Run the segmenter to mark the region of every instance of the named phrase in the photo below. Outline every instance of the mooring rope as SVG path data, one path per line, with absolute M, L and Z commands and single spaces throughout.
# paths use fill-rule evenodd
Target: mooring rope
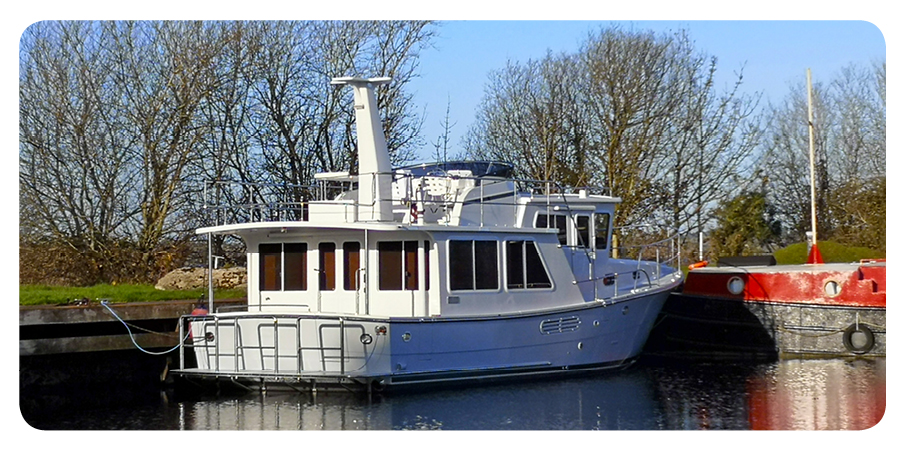
M 163 355 L 177 350 L 180 346 L 183 339 L 180 335 L 179 343 L 174 347 L 168 350 L 161 352 L 152 352 L 144 349 L 136 342 L 131 330 L 132 325 L 129 324 L 119 317 L 112 308 L 109 307 L 106 300 L 103 300 L 99 303 L 103 306 L 118 320 L 125 326 L 132 342 L 135 347 L 139 350 L 147 354 L 152 355 Z

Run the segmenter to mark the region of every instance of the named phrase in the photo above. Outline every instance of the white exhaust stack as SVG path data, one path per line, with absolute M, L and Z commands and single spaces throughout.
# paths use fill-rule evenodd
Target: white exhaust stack
M 359 179 L 358 203 L 360 208 L 358 217 L 364 220 L 393 221 L 391 200 L 392 170 L 382 126 L 378 112 L 375 90 L 377 86 L 388 83 L 391 78 L 373 78 L 343 77 L 332 79 L 331 84 L 352 86 L 354 90 L 354 105 L 356 116 L 356 129 L 358 145 Z

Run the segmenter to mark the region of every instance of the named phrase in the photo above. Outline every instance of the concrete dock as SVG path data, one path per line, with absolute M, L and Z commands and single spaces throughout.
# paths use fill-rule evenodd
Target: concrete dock
M 105 307 L 96 301 L 86 305 L 70 306 L 20 306 L 19 317 L 20 340 L 19 345 L 20 356 L 46 355 L 135 349 L 126 327 Z M 136 343 L 146 349 L 171 348 L 178 344 L 177 327 L 179 316 L 190 314 L 198 300 L 175 301 L 108 304 L 118 317 L 129 324 Z M 246 303 L 246 299 L 227 299 L 214 301 L 214 309 L 226 306 L 240 306 Z

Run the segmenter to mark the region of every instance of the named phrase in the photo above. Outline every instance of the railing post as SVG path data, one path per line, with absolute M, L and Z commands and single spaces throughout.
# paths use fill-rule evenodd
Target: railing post
M 345 360 L 344 353 L 344 336 L 345 338 L 344 329 L 344 318 L 340 317 L 339 319 L 340 331 L 340 374 L 342 375 L 346 374 L 344 369 L 345 367 L 344 360 Z
M 185 348 L 184 350 L 185 340 L 183 332 L 184 330 L 184 318 L 180 317 L 178 325 L 178 335 L 180 340 L 179 347 L 179 366 L 180 370 L 185 370 Z

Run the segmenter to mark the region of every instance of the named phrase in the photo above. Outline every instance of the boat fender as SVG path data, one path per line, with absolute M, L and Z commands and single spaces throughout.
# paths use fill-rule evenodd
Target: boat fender
M 869 352 L 873 347 L 875 343 L 874 335 L 871 329 L 863 324 L 852 324 L 843 332 L 843 343 L 846 349 L 856 354 L 863 354 Z M 853 342 L 853 337 L 856 333 L 862 336 L 857 339 L 856 342 Z
M 705 267 L 708 265 L 708 261 L 699 261 L 699 262 L 692 264 L 688 266 L 689 271 L 699 268 Z

